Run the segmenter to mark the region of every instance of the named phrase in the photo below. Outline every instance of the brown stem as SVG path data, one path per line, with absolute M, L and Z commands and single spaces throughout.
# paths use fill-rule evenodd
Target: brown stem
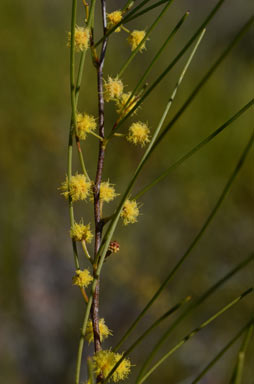
M 101 244 L 103 225 L 101 218 L 100 186 L 102 177 L 102 172 L 104 163 L 105 149 L 104 143 L 100 141 L 96 176 L 94 186 L 94 205 L 95 227 L 95 239 L 94 259 L 95 261 Z M 103 68 L 107 44 L 107 40 L 104 40 L 101 51 L 99 63 L 97 65 L 97 77 L 98 99 L 99 123 L 99 135 L 103 138 L 105 137 L 104 128 L 104 108 L 103 85 Z M 94 294 L 91 312 L 93 327 L 95 352 L 101 351 L 101 346 L 99 326 L 99 279 Z M 102 16 L 103 21 L 104 35 L 106 32 L 106 7 L 105 0 L 101 0 Z M 97 263 L 96 262 L 93 267 L 94 276 L 97 272 Z M 103 379 L 99 375 L 97 378 L 97 382 L 99 382 Z

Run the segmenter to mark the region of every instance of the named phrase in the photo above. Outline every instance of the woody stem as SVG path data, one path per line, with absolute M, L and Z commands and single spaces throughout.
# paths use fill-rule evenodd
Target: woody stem
M 103 224 L 101 218 L 101 214 L 100 187 L 104 162 L 105 150 L 104 141 L 99 141 L 99 150 L 96 176 L 94 186 L 94 206 L 95 228 L 95 243 L 93 272 L 95 277 L 97 274 L 97 261 L 96 263 L 97 256 L 101 243 Z M 104 139 L 105 135 L 104 130 L 104 107 L 103 84 L 103 69 L 107 44 L 107 39 L 105 39 L 102 45 L 102 47 L 99 60 L 96 65 L 97 73 L 98 106 L 99 122 L 99 136 Z M 101 346 L 99 326 L 99 278 L 94 293 L 91 311 L 91 315 L 93 327 L 95 352 L 101 351 Z M 106 34 L 106 4 L 105 0 L 101 0 L 102 18 L 103 23 L 104 35 Z M 100 374 L 97 378 L 97 382 L 101 382 Z

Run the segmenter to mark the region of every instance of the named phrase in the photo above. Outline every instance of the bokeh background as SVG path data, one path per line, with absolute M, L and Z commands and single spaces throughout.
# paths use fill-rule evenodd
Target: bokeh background
M 67 161 L 67 141 L 70 112 L 69 77 L 69 52 L 66 46 L 66 39 L 70 24 L 71 1 L 41 0 L 34 1 L 1 0 L 0 6 L 1 90 L 0 115 L 1 127 L 0 171 L 1 175 L 0 344 L 0 382 L 11 384 L 62 384 L 73 383 L 77 346 L 84 308 L 81 295 L 70 283 L 74 269 L 69 230 L 67 203 L 56 190 L 65 177 Z M 210 212 L 235 165 L 253 127 L 253 111 L 249 111 L 234 124 L 140 199 L 142 213 L 137 224 L 126 227 L 120 226 L 114 237 L 121 243 L 121 251 L 105 264 L 101 285 L 100 313 L 114 333 L 114 337 L 106 345 L 115 344 L 137 315 L 184 252 Z M 254 176 L 253 163 L 253 149 L 224 203 L 200 242 L 132 336 L 131 341 L 148 325 L 171 306 L 187 295 L 197 298 L 211 285 L 252 252 L 254 243 Z M 248 32 L 213 76 L 150 160 L 137 184 L 137 190 L 230 117 L 253 97 L 253 30 Z M 149 384 L 162 383 L 188 384 L 212 357 L 253 314 L 253 299 L 251 295 L 196 336 L 167 361 L 148 380 Z M 208 28 L 206 35 L 187 74 L 168 118 L 172 117 L 210 66 L 254 11 L 252 1 L 227 0 Z M 188 8 L 191 12 L 189 18 L 167 49 L 148 79 L 150 84 L 180 49 L 216 2 L 179 0 L 174 2 L 161 24 L 152 34 L 145 52 L 138 55 L 124 75 L 125 90 L 131 90 L 168 32 Z M 184 335 L 253 284 L 253 262 L 217 292 L 179 326 L 164 345 L 157 358 Z M 120 139 L 112 142 L 107 153 L 104 176 L 114 183 L 119 194 L 123 191 L 143 152 Z M 151 129 L 155 127 L 186 59 L 186 55 L 148 99 L 138 113 L 138 118 L 149 122 Z M 113 36 L 107 54 L 105 75 L 115 75 L 129 54 L 125 32 Z M 96 114 L 95 72 L 88 56 L 84 74 L 79 109 Z M 239 346 L 238 342 L 201 382 L 205 384 L 221 384 L 229 381 Z M 156 341 L 172 322 L 172 318 L 164 322 L 131 356 L 133 364 L 133 376 L 127 382 L 133 382 L 139 366 Z M 97 156 L 97 140 L 91 136 L 83 145 L 89 174 L 94 175 Z M 253 358 L 254 348 L 252 343 L 247 356 L 244 384 L 253 384 Z M 127 26 L 132 29 L 148 27 L 157 10 Z M 89 204 L 77 205 L 77 217 L 89 218 L 92 212 Z M 115 118 L 114 106 L 106 106 L 106 130 L 110 129 Z M 119 8 L 119 1 L 108 2 L 109 12 Z M 108 214 L 116 207 L 113 203 L 108 206 Z M 80 170 L 75 156 L 74 169 Z

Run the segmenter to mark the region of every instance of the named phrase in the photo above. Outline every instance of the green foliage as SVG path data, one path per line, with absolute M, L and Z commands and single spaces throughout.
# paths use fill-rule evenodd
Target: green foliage
M 65 46 L 70 12 L 69 5 L 44 2 L 15 4 L 10 13 L 8 4 L 2 3 L 0 7 L 5 15 L 3 30 L 4 75 L 7 85 L 3 98 L 1 118 L 4 127 L 1 160 L 2 177 L 6 182 L 3 188 L 3 276 L 2 282 L 8 294 L 1 304 L 6 318 L 15 313 L 14 334 L 18 334 L 16 351 L 25 342 L 25 353 L 19 355 L 8 347 L 4 362 L 3 378 L 9 382 L 40 383 L 39 376 L 24 363 L 29 355 L 34 357 L 34 366 L 42 369 L 42 380 L 57 383 L 74 382 L 74 362 L 81 312 L 84 308 L 83 298 L 87 300 L 76 365 L 76 384 L 89 378 L 91 383 L 96 381 L 90 357 L 94 354 L 85 344 L 85 331 L 90 314 L 94 319 L 94 295 L 101 274 L 101 310 L 118 341 L 113 352 L 123 346 L 124 354 L 103 382 L 108 382 L 123 360 L 129 356 L 133 365 L 129 382 L 198 382 L 216 363 L 219 367 L 214 380 L 219 383 L 225 377 L 238 384 L 246 382 L 253 374 L 248 358 L 251 354 L 252 304 L 248 299 L 240 303 L 238 295 L 250 286 L 253 255 L 245 258 L 253 249 L 252 233 L 253 188 L 251 184 L 253 152 L 249 154 L 254 136 L 249 139 L 253 105 L 253 91 L 250 83 L 251 65 L 248 35 L 253 19 L 246 8 L 242 24 L 231 22 L 240 11 L 237 4 L 228 5 L 224 0 L 211 4 L 193 5 L 189 18 L 184 1 L 135 1 L 122 4 L 124 15 L 122 23 L 132 29 L 146 30 L 147 34 L 130 55 L 124 33 L 113 33 L 121 23 L 109 31 L 101 30 L 101 3 L 91 0 L 88 21 L 84 23 L 86 9 L 80 0 L 72 2 L 72 27 L 70 81 Z M 69 81 L 71 86 L 71 112 L 67 174 L 69 178 L 78 171 L 96 183 L 97 150 L 106 148 L 103 180 L 110 179 L 120 196 L 115 204 L 103 207 L 105 230 L 92 252 L 85 243 L 79 244 L 72 238 L 75 268 L 90 268 L 94 277 L 91 290 L 78 296 L 77 289 L 70 293 L 71 269 L 67 218 L 64 212 L 64 202 L 57 198 L 55 192 L 65 175 L 64 163 L 67 121 L 70 113 L 68 89 Z M 129 101 L 138 96 L 134 109 L 119 119 L 111 105 L 105 105 L 105 139 L 99 129 L 100 140 L 90 136 L 84 142 L 77 137 L 76 113 L 85 111 L 98 117 L 98 102 L 97 79 L 103 80 L 98 61 L 107 44 L 103 77 L 118 75 L 131 91 Z M 149 144 L 140 160 L 140 150 L 133 147 L 123 139 L 132 118 L 147 121 L 153 133 Z M 94 28 L 93 46 L 80 54 L 75 53 L 74 34 L 76 24 Z M 69 198 L 71 226 L 76 222 L 93 223 L 93 204 L 73 203 Z M 135 226 L 121 227 L 121 213 L 126 199 L 138 199 L 138 207 L 142 214 Z M 64 357 L 57 353 L 55 363 L 41 362 L 55 337 L 61 340 Z M 183 345 L 192 337 L 205 348 L 207 339 L 217 339 L 220 347 L 231 339 L 218 353 L 215 348 L 195 353 L 195 344 Z M 56 303 L 65 302 L 67 310 L 58 310 L 58 304 L 49 304 L 49 311 L 35 313 L 49 301 L 52 292 Z M 57 314 L 61 319 L 50 332 L 41 320 Z M 120 255 L 108 255 L 109 243 L 116 237 L 121 246 Z M 199 334 L 200 330 L 232 305 L 237 304 L 235 309 Z M 238 353 L 232 346 L 245 333 L 245 337 Z M 183 355 L 186 347 L 197 360 L 193 362 Z M 163 361 L 181 346 L 185 346 L 164 365 Z M 176 303 L 183 297 L 194 296 L 189 306 L 183 306 L 188 299 Z M 117 4 L 106 4 L 108 12 L 121 7 Z M 6 320 L 5 333 L 10 336 L 13 330 Z M 216 290 L 227 281 L 229 286 L 216 295 Z M 164 345 L 170 334 L 173 347 Z M 147 49 L 140 54 L 139 49 L 145 41 Z M 226 356 L 225 351 L 231 353 L 232 362 Z M 52 276 L 53 285 L 44 276 Z M 15 60 L 11 59 L 10 52 L 15 52 Z M 94 231 L 97 236 L 100 231 L 95 226 Z M 224 272 L 236 265 L 228 274 Z M 181 313 L 171 320 L 177 311 Z

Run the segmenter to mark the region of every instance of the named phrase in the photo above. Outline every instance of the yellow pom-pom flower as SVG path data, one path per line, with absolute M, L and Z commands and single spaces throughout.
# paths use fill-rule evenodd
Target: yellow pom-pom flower
M 121 212 L 121 216 L 123 219 L 123 221 L 124 225 L 128 225 L 129 223 L 133 223 L 137 222 L 137 218 L 139 215 L 139 209 L 136 200 L 126 200 L 124 204 L 123 208 Z
M 77 241 L 81 241 L 83 240 L 89 243 L 90 243 L 93 237 L 93 235 L 90 229 L 90 224 L 86 225 L 84 225 L 82 221 L 79 223 L 73 223 L 75 224 L 71 227 L 70 234 L 71 238 Z
M 71 176 L 68 190 L 68 178 L 67 176 L 65 181 L 64 181 L 59 189 L 62 190 L 62 194 L 67 200 L 70 196 L 73 202 L 80 200 L 84 200 L 89 196 L 91 187 L 91 182 L 87 181 L 86 177 L 81 174 L 78 174 Z
M 112 369 L 118 361 L 122 358 L 122 354 L 111 352 L 113 351 L 107 350 L 101 350 L 94 355 L 93 358 L 94 367 L 96 375 L 102 374 L 103 378 L 106 378 Z M 126 379 L 130 372 L 131 364 L 129 359 L 124 359 L 115 371 L 112 376 L 112 380 L 115 382 Z
M 137 123 L 134 123 L 130 126 L 129 131 L 127 138 L 128 141 L 136 145 L 140 144 L 142 148 L 143 147 L 150 141 L 149 139 L 149 135 L 150 131 L 148 127 L 145 123 L 139 122 L 135 122 Z
M 134 107 L 136 104 L 138 100 L 138 99 L 134 94 L 130 100 L 129 99 L 130 95 L 131 97 L 131 92 L 127 92 L 129 93 L 123 93 L 120 98 L 116 100 L 116 111 L 119 115 L 124 116 L 128 114 Z M 136 113 L 137 109 L 136 110 L 132 113 Z M 126 106 L 126 104 L 128 100 L 128 104 Z
M 76 285 L 80 287 L 85 287 L 85 288 L 90 284 L 93 279 L 89 271 L 90 270 L 84 269 L 83 271 L 79 269 L 78 269 L 72 279 L 73 285 Z
M 101 201 L 106 202 L 108 202 L 107 203 L 111 201 L 118 195 L 115 191 L 115 189 L 113 185 L 108 181 L 104 182 L 102 182 L 100 186 L 100 197 Z
M 105 323 L 104 319 L 103 318 L 99 320 L 99 325 L 100 337 L 101 342 L 109 336 L 112 336 L 112 332 L 109 329 Z M 86 331 L 85 336 L 89 344 L 92 342 L 93 342 L 94 338 L 92 321 L 91 318 L 88 322 Z
M 85 140 L 87 136 L 87 134 L 95 130 L 96 128 L 96 122 L 94 116 L 85 113 L 85 114 L 78 113 L 76 117 L 77 127 L 77 133 L 78 137 L 82 140 Z
M 75 50 L 78 52 L 88 49 L 90 40 L 90 32 L 89 28 L 85 28 L 77 26 L 75 28 L 74 40 Z M 71 42 L 71 32 L 68 32 L 68 41 L 67 46 L 69 46 L 70 48 Z
M 108 79 L 104 84 L 104 97 L 106 102 L 110 101 L 111 100 L 117 99 L 122 95 L 123 91 L 123 84 L 122 82 L 118 77 L 114 78 L 108 77 Z
M 129 35 L 127 39 L 128 42 L 131 47 L 131 50 L 134 51 L 138 46 L 144 38 L 146 34 L 145 31 L 133 30 Z M 146 49 L 145 45 L 146 41 L 144 41 L 139 48 L 140 53 L 141 52 L 145 49 Z
M 123 15 L 122 16 L 122 11 L 118 10 L 115 11 L 107 14 L 108 26 L 109 29 L 113 27 L 120 22 L 121 22 Z M 120 32 L 121 28 L 120 25 L 119 27 L 115 29 L 115 32 Z

